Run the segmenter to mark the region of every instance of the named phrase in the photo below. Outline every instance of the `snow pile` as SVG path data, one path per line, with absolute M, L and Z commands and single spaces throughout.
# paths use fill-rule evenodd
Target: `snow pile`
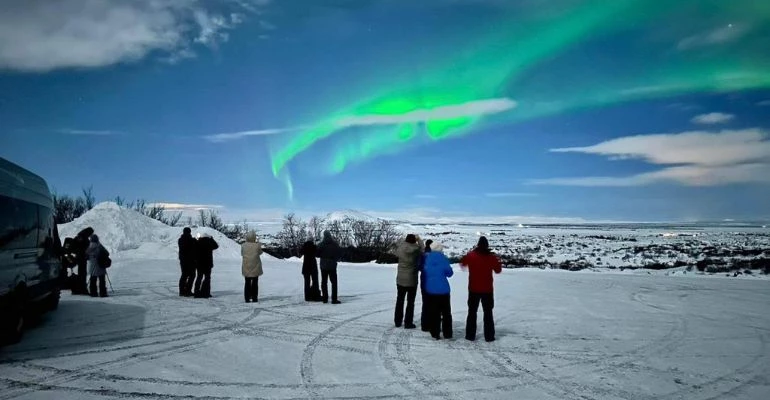
M 125 258 L 162 259 L 178 259 L 178 248 L 177 241 L 182 232 L 182 227 L 170 227 L 158 221 L 143 215 L 133 210 L 122 208 L 112 201 L 99 204 L 79 218 L 69 223 L 58 226 L 61 239 L 68 237 L 73 237 L 79 232 L 87 227 L 92 227 L 102 243 L 115 257 Z M 215 259 L 233 259 L 240 258 L 240 245 L 214 229 L 199 227 L 192 227 L 193 237 L 198 233 L 206 233 L 212 236 L 219 245 L 219 249 L 214 252 Z

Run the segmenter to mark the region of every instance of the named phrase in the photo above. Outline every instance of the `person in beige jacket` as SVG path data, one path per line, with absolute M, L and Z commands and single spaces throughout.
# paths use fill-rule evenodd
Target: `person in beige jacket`
M 263 252 L 259 242 L 254 231 L 249 231 L 246 236 L 246 241 L 241 245 L 242 263 L 242 273 L 245 279 L 244 294 L 246 304 L 253 301 L 258 303 L 258 279 L 263 273 L 262 263 L 260 256 Z
M 413 322 L 414 306 L 418 284 L 418 263 L 422 253 L 424 245 L 420 237 L 414 234 L 408 234 L 403 242 L 398 245 L 395 253 L 398 258 L 398 262 L 396 282 L 397 286 L 397 296 L 394 317 L 395 327 L 401 327 L 403 323 L 405 329 L 413 329 L 416 327 Z M 404 301 L 406 297 L 406 312 L 404 315 Z

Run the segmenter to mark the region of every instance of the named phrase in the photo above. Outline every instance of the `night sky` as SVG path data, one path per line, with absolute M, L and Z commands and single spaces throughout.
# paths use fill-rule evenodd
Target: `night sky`
M 101 201 L 120 196 L 195 208 L 214 205 L 229 218 L 255 219 L 288 211 L 321 212 L 350 208 L 386 216 L 471 218 L 497 216 L 531 222 L 595 220 L 631 221 L 770 220 L 770 2 L 755 0 L 422 0 L 270 0 L 145 0 L 123 1 L 69 0 L 65 2 L 10 0 L 0 5 L 0 155 L 44 176 L 57 192 L 74 194 L 90 184 Z

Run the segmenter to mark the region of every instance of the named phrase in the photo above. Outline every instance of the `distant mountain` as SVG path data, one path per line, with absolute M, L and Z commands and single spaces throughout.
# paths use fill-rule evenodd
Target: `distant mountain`
M 325 218 L 327 222 L 337 221 L 341 221 L 350 218 L 357 220 L 363 220 L 367 221 L 376 222 L 385 219 L 383 218 L 377 217 L 355 210 L 348 209 L 346 210 L 336 211 L 328 213 Z

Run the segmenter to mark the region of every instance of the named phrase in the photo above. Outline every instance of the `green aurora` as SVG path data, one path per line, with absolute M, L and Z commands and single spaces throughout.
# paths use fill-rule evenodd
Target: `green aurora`
M 321 165 L 323 173 L 338 174 L 351 164 L 385 154 L 392 154 L 422 143 L 471 134 L 494 124 L 508 124 L 577 110 L 597 108 L 631 101 L 660 98 L 699 92 L 725 92 L 770 88 L 770 48 L 763 38 L 767 36 L 770 17 L 770 2 L 701 0 L 674 1 L 654 0 L 593 0 L 560 12 L 542 12 L 525 17 L 505 18 L 489 27 L 488 31 L 466 36 L 450 54 L 430 54 L 430 60 L 414 63 L 425 66 L 408 77 L 373 88 L 370 95 L 346 108 L 330 112 L 327 117 L 275 146 L 271 153 L 273 174 L 285 183 L 291 199 L 293 190 L 287 166 L 290 162 L 317 143 L 338 134 L 341 139 L 334 144 L 333 155 Z M 677 42 L 682 38 L 718 28 L 741 29 L 744 25 L 732 27 L 730 20 L 748 24 L 751 29 L 742 36 L 740 46 L 712 46 L 705 49 L 676 49 Z M 621 53 L 598 57 L 591 62 L 571 63 L 570 58 L 579 47 L 612 35 L 622 34 L 630 29 L 643 33 Z M 489 102 L 495 99 L 512 99 L 515 105 L 489 113 L 471 109 L 474 102 Z M 669 24 L 692 13 L 693 8 L 702 15 L 703 24 L 688 31 Z M 354 127 L 356 134 L 343 134 Z

